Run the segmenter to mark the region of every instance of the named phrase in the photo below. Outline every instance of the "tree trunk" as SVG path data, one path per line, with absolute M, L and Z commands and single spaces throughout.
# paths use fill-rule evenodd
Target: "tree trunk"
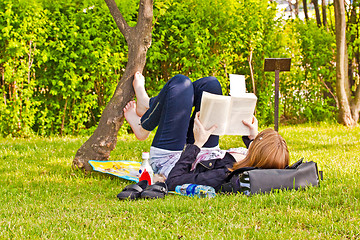
M 303 3 L 304 13 L 306 21 L 310 20 L 309 19 L 308 14 L 307 4 L 307 0 L 303 0 Z
M 360 97 L 360 88 L 357 86 L 357 95 L 354 100 L 351 93 L 350 86 L 348 78 L 348 57 L 346 41 L 346 29 L 345 6 L 345 0 L 334 0 L 335 19 L 336 39 L 336 46 L 337 50 L 336 57 L 336 88 L 337 96 L 339 104 L 339 112 L 338 121 L 343 124 L 347 126 L 354 126 L 357 124 L 359 111 Z
M 287 0 L 287 1 L 289 5 L 290 13 L 291 16 L 290 16 L 292 19 L 293 12 L 293 8 L 292 1 L 291 0 Z
M 119 10 L 114 0 L 105 0 L 106 3 L 117 25 L 127 42 L 128 46 L 128 62 L 124 74 L 119 82 L 113 95 L 103 112 L 97 128 L 93 134 L 78 150 L 73 161 L 73 166 L 79 167 L 88 171 L 93 170 L 87 161 L 92 160 L 109 160 L 110 152 L 115 148 L 117 141 L 117 135 L 119 130 L 123 123 L 124 116 L 123 109 L 128 101 L 134 98 L 134 91 L 132 86 L 133 76 L 136 71 L 142 72 L 146 62 L 146 53 L 151 44 L 151 39 L 153 11 L 153 0 L 140 0 L 139 7 L 138 21 L 136 27 L 131 27 L 127 24 Z
M 311 1 L 313 4 L 315 9 L 316 19 L 318 27 L 320 27 L 322 25 L 321 20 L 319 8 L 318 4 L 318 0 L 313 0 Z
M 350 16 L 348 20 L 348 46 L 356 46 L 355 42 L 358 37 L 358 33 L 353 31 L 352 28 L 357 26 L 357 15 L 356 0 L 352 5 L 350 11 Z M 350 55 L 349 58 L 350 59 L 348 67 L 348 72 L 349 78 L 350 88 L 355 84 L 354 73 L 354 71 L 358 62 L 356 58 L 357 52 L 355 47 L 353 47 L 353 54 Z
M 294 8 L 295 6 L 295 17 L 298 18 L 299 16 L 299 0 L 296 0 L 295 4 Z
M 326 0 L 322 0 L 322 12 L 323 26 L 326 27 L 327 27 L 327 21 L 326 6 Z

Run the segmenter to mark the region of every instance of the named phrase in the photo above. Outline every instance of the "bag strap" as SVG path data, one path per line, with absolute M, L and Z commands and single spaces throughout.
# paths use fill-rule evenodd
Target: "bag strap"
M 301 158 L 301 159 L 294 163 L 290 166 L 286 166 L 285 169 L 296 169 L 303 163 L 303 159 L 305 158 Z
M 225 182 L 231 181 L 230 180 L 234 175 L 238 175 L 246 171 L 250 171 L 258 168 L 252 167 L 243 167 L 245 168 L 240 168 L 233 171 L 229 174 L 225 180 Z
M 303 159 L 305 158 L 301 158 L 300 160 L 294 163 L 290 166 L 285 167 L 285 169 L 296 169 L 303 163 Z M 323 180 L 323 171 L 319 171 L 317 168 L 317 163 L 316 166 L 316 170 L 318 174 L 320 180 Z

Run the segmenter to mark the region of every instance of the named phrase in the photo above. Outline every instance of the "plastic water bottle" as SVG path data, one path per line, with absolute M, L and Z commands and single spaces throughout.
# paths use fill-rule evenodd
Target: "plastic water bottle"
M 149 163 L 149 152 L 143 152 L 142 155 L 142 162 L 141 166 L 139 170 L 139 181 L 146 180 L 147 180 L 149 185 L 151 185 L 153 181 L 153 174 L 154 176 L 153 170 L 150 164 Z
M 180 194 L 185 196 L 189 196 L 193 197 L 196 196 L 200 198 L 212 198 L 216 196 L 215 190 L 213 187 L 209 186 L 193 184 L 182 184 L 184 185 L 180 185 L 176 186 L 175 191 L 176 192 Z

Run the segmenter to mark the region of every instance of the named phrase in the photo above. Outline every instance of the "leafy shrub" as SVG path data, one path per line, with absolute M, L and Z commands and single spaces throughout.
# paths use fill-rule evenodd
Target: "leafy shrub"
M 290 20 L 286 26 L 289 30 L 287 41 L 291 47 L 292 61 L 291 71 L 281 82 L 282 98 L 284 107 L 283 116 L 292 122 L 296 122 L 299 118 L 305 121 L 321 121 L 335 119 L 336 108 L 336 104 L 335 100 L 331 94 L 335 94 L 336 73 L 334 52 L 336 47 L 335 44 L 335 37 L 323 28 L 319 28 L 314 20 L 306 23 L 299 20 L 294 21 Z
M 147 79 L 146 86 L 150 96 L 154 96 L 171 77 L 179 73 L 187 75 L 193 80 L 206 76 L 216 76 L 223 87 L 224 94 L 228 94 L 228 74 L 232 73 L 245 75 L 247 80 L 247 91 L 252 92 L 254 88 L 258 97 L 257 114 L 260 124 L 270 125 L 273 121 L 274 83 L 274 73 L 263 73 L 264 58 L 285 57 L 292 57 L 291 73 L 281 73 L 281 101 L 280 111 L 282 119 L 290 122 L 327 120 L 333 118 L 336 104 L 330 93 L 334 88 L 334 36 L 310 21 L 307 25 L 300 21 L 283 21 L 277 18 L 275 4 L 267 1 L 247 0 L 249 1 L 219 0 L 210 2 L 203 0 L 154 0 L 154 23 L 152 45 L 148 52 L 144 74 Z M 89 134 L 96 126 L 104 109 L 125 69 L 127 61 L 127 45 L 103 0 L 58 0 L 54 1 L 38 0 L 29 1 L 19 0 L 5 0 L 0 2 L 0 70 L 1 74 L 0 89 L 0 135 L 7 136 L 56 135 L 61 134 Z M 116 2 L 130 26 L 136 25 L 138 2 L 128 0 Z M 254 86 L 251 77 L 251 69 L 253 73 Z

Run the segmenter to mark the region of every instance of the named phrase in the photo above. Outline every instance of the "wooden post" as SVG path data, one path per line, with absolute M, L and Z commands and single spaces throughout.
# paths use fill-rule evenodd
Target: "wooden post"
M 275 73 L 275 98 L 274 105 L 275 103 L 274 110 L 274 130 L 278 132 L 279 124 L 279 75 L 280 71 L 290 71 L 291 59 L 292 58 L 266 58 L 265 61 L 264 67 L 264 71 L 274 71 Z

